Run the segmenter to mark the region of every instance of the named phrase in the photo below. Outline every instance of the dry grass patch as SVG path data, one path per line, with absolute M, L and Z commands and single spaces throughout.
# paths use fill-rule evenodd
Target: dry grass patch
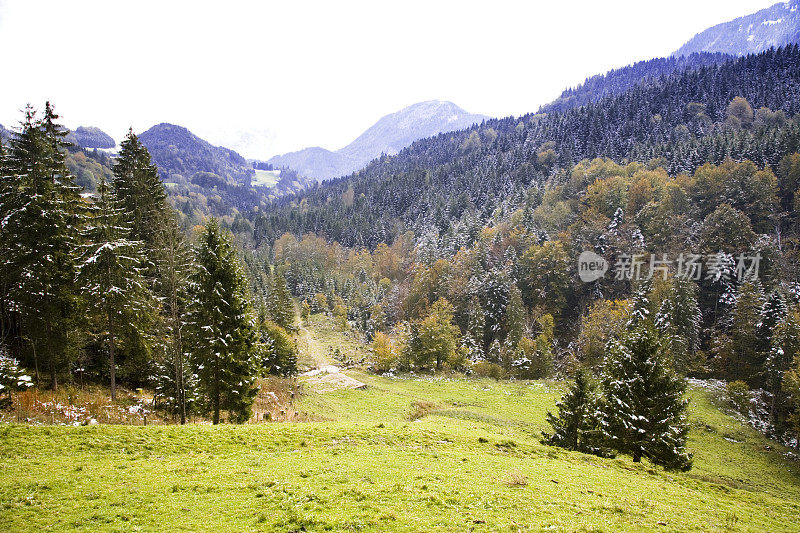
M 433 402 L 423 400 L 412 402 L 411 409 L 407 415 L 407 419 L 412 421 L 420 419 L 429 414 L 437 410 L 438 406 Z

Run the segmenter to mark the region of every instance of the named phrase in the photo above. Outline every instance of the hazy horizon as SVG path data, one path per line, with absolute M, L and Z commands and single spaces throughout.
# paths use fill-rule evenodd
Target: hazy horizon
M 98 126 L 119 141 L 130 126 L 139 133 L 160 122 L 177 123 L 212 143 L 232 148 L 248 157 L 261 159 L 310 146 L 340 149 L 383 116 L 424 100 L 450 101 L 471 113 L 500 117 L 530 113 L 588 77 L 641 60 L 669 55 L 695 34 L 711 26 L 774 5 L 775 1 L 680 1 L 656 6 L 630 1 L 608 3 L 576 2 L 566 5 L 519 5 L 509 2 L 486 4 L 410 2 L 395 6 L 367 2 L 325 3 L 226 3 L 224 11 L 212 2 L 140 2 L 132 5 L 95 1 L 76 3 L 0 0 L 0 49 L 5 50 L 3 72 L 6 82 L 0 89 L 0 123 L 13 127 L 21 118 L 19 111 L 29 102 L 40 109 L 49 98 L 68 126 Z M 27 37 L 34 30 L 38 39 Z

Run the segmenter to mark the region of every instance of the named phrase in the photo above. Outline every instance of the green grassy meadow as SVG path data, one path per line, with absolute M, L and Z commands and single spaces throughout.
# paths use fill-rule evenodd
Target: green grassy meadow
M 800 464 L 789 452 L 720 410 L 713 392 L 692 388 L 690 446 L 696 464 L 689 473 L 666 472 L 645 462 L 637 465 L 628 458 L 604 459 L 541 445 L 539 439 L 546 415 L 562 392 L 559 382 L 496 382 L 488 379 L 438 378 L 427 376 L 379 377 L 355 370 L 346 373 L 368 384 L 367 390 L 306 391 L 296 407 L 320 422 L 250 424 L 242 426 L 91 426 L 81 427 L 0 425 L 0 531 L 617 531 L 800 531 Z M 336 333 L 327 328 L 322 344 L 335 341 Z M 325 324 L 308 328 L 315 337 Z

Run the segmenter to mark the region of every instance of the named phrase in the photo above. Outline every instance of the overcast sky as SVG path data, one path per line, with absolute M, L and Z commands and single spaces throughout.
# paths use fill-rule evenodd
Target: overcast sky
M 180 124 L 212 142 L 239 149 L 245 156 L 262 158 L 307 146 L 342 147 L 384 115 L 421 100 L 449 100 L 471 112 L 495 116 L 517 115 L 530 112 L 592 75 L 639 60 L 668 55 L 695 34 L 708 27 L 774 4 L 774 0 L 726 0 L 510 2 L 496 0 L 443 2 L 434 0 L 309 2 L 286 0 L 273 2 L 201 1 L 80 1 L 0 0 L 0 124 L 15 125 L 26 102 L 42 107 L 49 98 L 68 126 L 96 125 L 119 140 L 131 125 L 138 133 L 161 121 Z

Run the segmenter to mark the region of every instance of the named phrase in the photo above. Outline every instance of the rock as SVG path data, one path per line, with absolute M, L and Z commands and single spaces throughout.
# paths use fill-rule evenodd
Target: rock
M 307 382 L 316 392 L 330 392 L 335 390 L 346 389 L 361 390 L 366 389 L 366 384 L 355 379 L 338 372 L 321 375 L 316 375 L 309 378 Z

